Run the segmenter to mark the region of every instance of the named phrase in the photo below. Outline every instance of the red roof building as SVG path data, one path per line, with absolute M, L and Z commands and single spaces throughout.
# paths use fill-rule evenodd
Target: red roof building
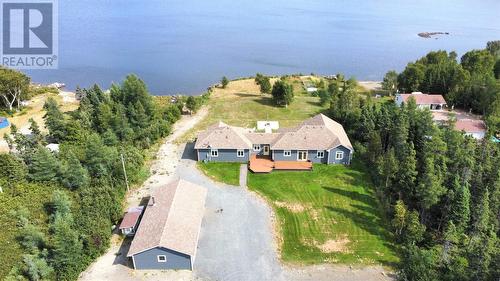
M 482 120 L 463 119 L 461 120 L 457 120 L 455 124 L 455 129 L 458 131 L 462 131 L 466 133 L 466 134 L 475 138 L 476 139 L 483 139 L 486 133 L 487 129 L 485 122 Z
M 140 217 L 144 208 L 143 206 L 138 206 L 140 207 L 134 207 L 129 209 L 125 215 L 119 227 L 120 231 L 125 235 L 134 235 L 138 225 Z
M 396 103 L 399 107 L 404 103 L 408 102 L 409 98 L 413 98 L 419 108 L 427 108 L 431 110 L 441 110 L 446 106 L 446 102 L 443 96 L 438 94 L 424 94 L 420 92 L 413 92 L 409 94 L 396 94 Z

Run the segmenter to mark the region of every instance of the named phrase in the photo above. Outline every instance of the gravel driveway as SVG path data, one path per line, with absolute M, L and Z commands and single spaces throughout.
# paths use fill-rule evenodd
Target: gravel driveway
M 208 195 L 206 205 L 206 211 L 201 231 L 197 255 L 194 266 L 196 275 L 204 279 L 213 280 L 284 280 L 283 273 L 277 257 L 276 248 L 273 241 L 271 220 L 269 215 L 272 211 L 258 197 L 249 192 L 245 188 L 230 186 L 215 182 L 203 175 L 197 168 L 193 160 L 183 159 L 178 167 L 178 175 L 182 178 L 204 186 L 208 188 Z

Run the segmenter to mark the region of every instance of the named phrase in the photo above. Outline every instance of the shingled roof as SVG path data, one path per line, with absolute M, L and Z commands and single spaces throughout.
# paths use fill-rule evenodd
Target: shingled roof
M 131 245 L 127 256 L 129 257 L 152 248 L 161 247 L 169 249 L 192 256 L 194 256 L 197 248 L 198 238 L 205 207 L 205 201 L 207 192 L 206 188 L 181 179 L 162 187 L 157 188 L 153 193 L 149 201 L 140 224 Z
M 415 93 L 407 94 L 401 94 L 402 100 L 406 103 L 410 97 L 414 98 L 416 102 L 416 104 L 424 105 L 437 104 L 446 104 L 446 102 L 443 96 L 439 94 L 425 94 L 418 92 L 413 92 Z
M 322 114 L 319 114 L 306 120 L 296 128 L 283 131 L 280 136 L 271 145 L 271 149 L 282 149 L 286 150 L 291 149 L 316 150 L 326 150 L 341 145 L 353 151 L 352 145 L 342 125 Z
M 235 127 L 230 126 L 222 122 L 219 122 L 209 127 L 204 131 L 199 133 L 194 147 L 196 149 L 210 148 L 219 149 L 249 149 L 252 147 L 252 143 L 244 135 L 246 129 Z
M 322 114 L 317 115 L 304 121 L 301 125 L 290 128 L 280 128 L 277 133 L 263 133 L 255 132 L 249 129 L 230 126 L 222 122 L 218 122 L 199 134 L 195 145 L 195 149 L 211 148 L 218 149 L 251 149 L 253 144 L 270 144 L 270 149 L 279 149 L 290 150 L 294 149 L 305 150 L 326 150 L 341 145 L 351 150 L 354 150 L 342 125 Z

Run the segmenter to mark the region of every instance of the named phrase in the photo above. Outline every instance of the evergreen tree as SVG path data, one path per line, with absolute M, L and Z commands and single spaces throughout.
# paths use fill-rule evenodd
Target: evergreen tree
M 403 254 L 401 258 L 398 280 L 405 281 L 435 281 L 439 280 L 436 265 L 436 257 L 434 251 L 431 250 L 421 249 L 414 245 L 410 245 L 403 250 Z
M 17 183 L 26 180 L 28 170 L 24 162 L 11 154 L 0 154 L 0 167 L 2 167 L 0 170 L 0 178 L 6 179 L 10 182 L 15 182 Z
M 71 150 L 66 156 L 66 160 L 63 162 L 62 169 L 61 181 L 63 185 L 71 189 L 76 189 L 88 185 L 90 181 L 89 175 L 87 171 L 81 164 L 79 160 Z
M 54 191 L 52 202 L 53 210 L 52 219 L 50 227 L 53 236 L 52 240 L 51 263 L 55 269 L 58 280 L 73 280 L 77 278 L 81 269 L 81 258 L 83 246 L 79 238 L 78 232 L 75 229 L 70 207 L 70 200 L 62 191 Z
M 45 125 L 49 131 L 49 135 L 48 136 L 51 141 L 58 143 L 62 141 L 66 137 L 65 119 L 63 113 L 61 112 L 57 103 L 52 97 L 49 97 L 44 105 L 44 109 L 46 110 L 46 114 L 44 115 Z
M 57 177 L 60 170 L 60 165 L 57 158 L 47 149 L 43 147 L 39 147 L 33 156 L 32 162 L 29 166 L 29 178 L 33 181 L 53 181 L 57 180 Z
M 385 75 L 382 82 L 382 89 L 386 90 L 389 94 L 389 95 L 393 95 L 397 91 L 398 87 L 398 80 L 397 82 L 398 75 L 396 71 L 392 70 L 390 71 L 388 71 Z
M 470 216 L 470 193 L 469 189 L 468 184 L 462 184 L 457 175 L 453 184 L 453 189 L 449 192 L 451 192 L 450 199 L 450 220 L 452 220 L 459 230 L 465 230 L 469 224 Z
M 223 76 L 221 80 L 221 84 L 223 89 L 225 89 L 229 83 L 229 81 L 227 77 L 225 76 Z

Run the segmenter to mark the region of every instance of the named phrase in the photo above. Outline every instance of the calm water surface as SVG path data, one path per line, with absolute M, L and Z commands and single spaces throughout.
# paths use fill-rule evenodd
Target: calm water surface
M 488 40 L 500 40 L 500 0 L 417 1 L 389 0 L 385 1 L 279 0 L 268 1 L 260 0 L 181 0 L 98 0 L 76 1 L 59 1 L 59 70 L 29 71 L 35 82 L 65 82 L 71 90 L 77 86 L 86 87 L 96 83 L 107 89 L 112 82 L 120 82 L 127 73 L 135 73 L 144 79 L 153 94 L 199 93 L 225 75 L 231 78 L 254 75 L 257 71 L 268 74 L 304 73 L 334 74 L 338 72 L 364 80 L 380 80 L 388 69 L 402 70 L 408 61 L 416 59 L 431 50 L 444 49 L 457 51 L 460 55 L 471 49 L 484 47 Z M 425 31 L 446 31 L 452 34 L 438 39 L 418 38 L 417 33 Z

